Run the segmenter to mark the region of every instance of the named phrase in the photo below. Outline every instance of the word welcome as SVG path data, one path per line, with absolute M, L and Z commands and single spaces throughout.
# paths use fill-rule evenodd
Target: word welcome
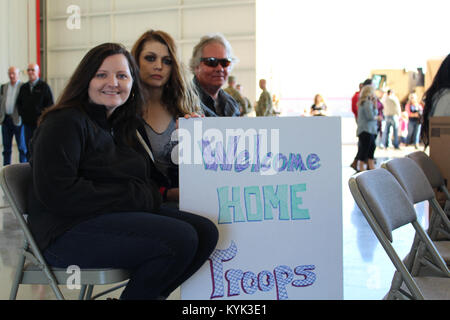
M 260 146 L 260 135 L 255 136 L 256 142 L 256 150 L 251 153 L 251 150 L 243 149 L 238 153 L 239 136 L 234 136 L 231 143 L 227 143 L 227 151 L 221 141 L 217 142 L 213 149 L 211 140 L 202 139 L 202 152 L 204 168 L 206 170 L 218 171 L 219 167 L 221 171 L 232 171 L 234 166 L 234 171 L 238 173 L 242 172 L 250 168 L 250 172 L 264 172 L 270 170 L 276 173 L 284 171 L 292 172 L 297 171 L 317 170 L 321 166 L 319 156 L 313 152 L 302 158 L 301 154 L 297 153 L 290 153 L 288 156 L 282 153 L 274 153 L 270 151 L 265 153 L 261 153 Z
M 172 161 L 176 164 L 202 164 L 206 161 L 202 154 L 207 143 L 212 150 L 219 146 L 225 146 L 236 149 L 235 151 L 246 149 L 251 151 L 250 159 L 255 159 L 254 154 L 257 148 L 263 155 L 270 149 L 275 155 L 280 147 L 279 129 L 270 129 L 270 137 L 267 129 L 261 129 L 249 128 L 245 130 L 241 128 L 233 129 L 226 128 L 223 133 L 223 130 L 216 128 L 210 128 L 203 131 L 203 121 L 193 120 L 193 135 L 189 130 L 181 128 L 174 131 L 171 136 L 171 141 L 176 144 L 172 150 L 171 155 Z M 229 153 L 227 159 L 231 159 L 231 153 Z M 187 120 L 185 119 L 180 119 L 180 123 Z
M 299 194 L 306 191 L 306 184 L 297 184 L 289 186 L 286 184 L 274 186 L 270 185 L 262 186 L 249 186 L 243 188 L 243 203 L 241 203 L 241 188 L 225 186 L 217 189 L 219 208 L 218 224 L 223 224 L 237 222 L 253 222 L 274 219 L 273 209 L 278 209 L 278 220 L 299 220 L 310 219 L 309 210 L 300 207 L 303 203 L 303 199 Z M 243 205 L 245 209 L 245 216 L 244 214 Z M 231 190 L 231 199 L 230 196 L 230 188 Z
M 223 264 L 233 259 L 237 254 L 237 245 L 232 241 L 230 247 L 224 250 L 216 249 L 209 258 L 211 271 L 212 287 L 211 299 L 224 297 L 225 293 L 225 289 L 224 278 L 226 281 L 227 297 L 231 297 L 241 295 L 241 289 L 243 293 L 251 295 L 258 291 L 267 292 L 275 289 L 277 300 L 288 300 L 287 288 L 289 285 L 296 288 L 306 287 L 313 285 L 316 280 L 316 274 L 312 271 L 315 270 L 315 265 L 302 265 L 298 266 L 293 269 L 285 265 L 276 266 L 273 271 L 263 270 L 257 274 L 251 271 L 244 272 L 239 269 L 230 269 L 224 272 Z M 300 276 L 294 280 L 294 275 Z

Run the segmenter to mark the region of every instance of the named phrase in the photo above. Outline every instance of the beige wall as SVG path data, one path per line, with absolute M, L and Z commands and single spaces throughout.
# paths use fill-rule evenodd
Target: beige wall
M 36 9 L 36 0 L 0 0 L 0 66 L 0 84 L 9 81 L 7 74 L 7 69 L 12 65 L 16 66 L 21 69 L 21 81 L 27 81 L 26 70 L 28 63 L 36 61 Z
M 47 67 L 48 80 L 56 96 L 60 93 L 67 80 L 85 53 L 94 46 L 103 42 L 111 41 L 122 43 L 130 49 L 139 36 L 148 29 L 161 29 L 172 35 L 178 44 L 182 61 L 187 65 L 194 46 L 204 34 L 214 32 L 222 32 L 230 42 L 236 55 L 240 60 L 231 73 L 244 85 L 246 94 L 254 101 L 256 94 L 256 68 L 255 64 L 256 48 L 256 19 L 255 0 L 94 0 L 47 0 L 47 31 L 48 35 L 47 52 Z M 71 5 L 77 5 L 81 10 L 79 29 L 68 26 L 67 21 L 71 18 L 66 9 Z

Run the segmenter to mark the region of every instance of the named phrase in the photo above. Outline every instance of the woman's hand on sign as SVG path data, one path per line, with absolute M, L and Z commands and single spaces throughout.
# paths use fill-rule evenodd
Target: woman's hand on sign
M 189 114 L 185 114 L 184 117 L 185 119 L 194 118 L 203 117 L 201 118 L 206 117 L 202 114 L 198 114 L 194 112 L 193 112 Z M 180 128 L 179 127 L 179 122 L 177 121 L 179 121 L 177 118 L 176 123 L 176 129 Z

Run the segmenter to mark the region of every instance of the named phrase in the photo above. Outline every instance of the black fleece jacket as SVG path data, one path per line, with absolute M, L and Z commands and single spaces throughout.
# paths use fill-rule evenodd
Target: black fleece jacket
M 104 106 L 90 105 L 84 111 L 76 108 L 67 108 L 49 113 L 46 118 L 36 131 L 32 141 L 32 178 L 28 194 L 28 208 L 30 229 L 42 251 L 56 238 L 80 222 L 104 213 L 141 211 L 142 212 L 156 212 L 161 203 L 161 196 L 158 190 L 158 186 L 152 179 L 152 166 L 143 154 L 116 140 L 106 117 L 106 110 Z
M 29 126 L 36 126 L 38 118 L 44 109 L 54 104 L 53 95 L 51 90 L 48 84 L 40 79 L 39 80 L 31 93 L 30 88 L 30 81 L 21 86 L 16 102 L 19 114 L 22 117 L 23 123 Z

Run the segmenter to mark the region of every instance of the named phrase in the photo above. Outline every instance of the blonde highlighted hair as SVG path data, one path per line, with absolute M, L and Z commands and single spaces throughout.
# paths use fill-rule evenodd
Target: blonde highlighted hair
M 358 103 L 357 102 L 358 107 L 366 100 L 367 100 L 372 97 L 375 97 L 375 88 L 371 85 L 366 85 L 365 87 L 364 85 L 360 92 Z
M 139 59 L 145 43 L 151 41 L 155 41 L 167 46 L 172 62 L 172 69 L 170 77 L 167 83 L 164 87 L 162 97 L 162 101 L 167 107 L 170 113 L 175 117 L 182 117 L 193 112 L 202 113 L 200 106 L 200 100 L 195 90 L 192 81 L 187 76 L 187 72 L 185 67 L 182 63 L 178 56 L 177 49 L 174 39 L 166 32 L 159 30 L 149 30 L 144 33 L 134 44 L 131 52 L 139 66 Z

